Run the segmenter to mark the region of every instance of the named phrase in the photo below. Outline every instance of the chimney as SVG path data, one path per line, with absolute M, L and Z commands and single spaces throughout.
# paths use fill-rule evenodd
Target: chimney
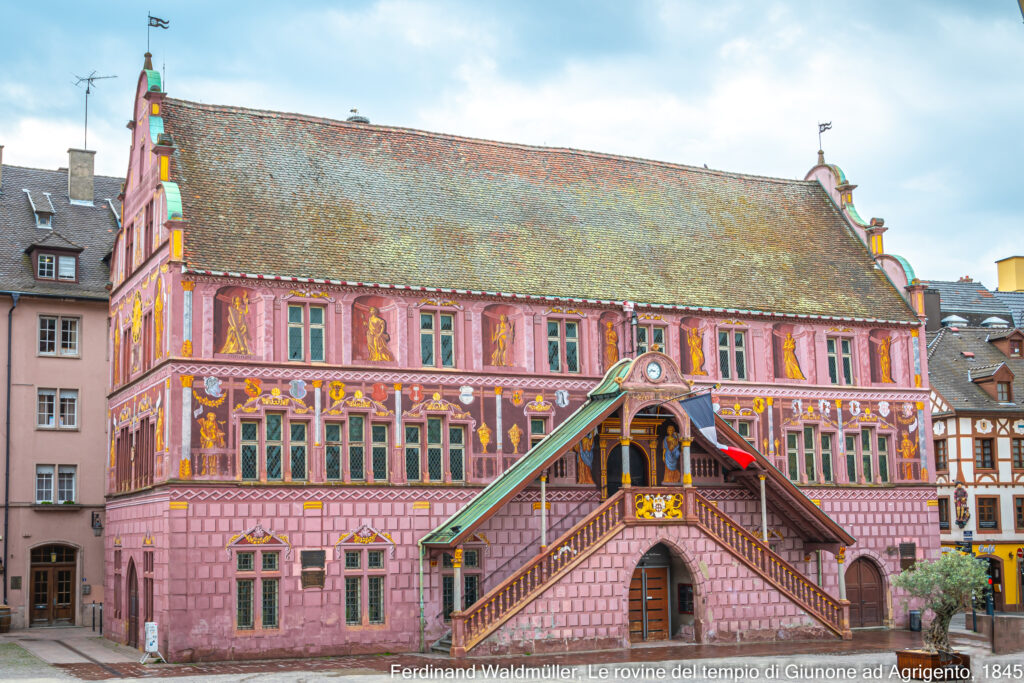
M 996 261 L 998 276 L 998 291 L 1005 292 L 1020 292 L 1024 291 L 1024 256 L 1012 256 Z
M 69 156 L 68 187 L 68 195 L 72 203 L 81 203 L 92 204 L 94 197 L 94 161 L 95 151 L 91 151 L 73 148 L 68 150 Z

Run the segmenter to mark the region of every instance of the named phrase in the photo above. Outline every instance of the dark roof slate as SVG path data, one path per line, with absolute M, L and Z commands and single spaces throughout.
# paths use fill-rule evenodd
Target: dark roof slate
M 980 282 L 972 281 L 945 281 L 923 280 L 922 283 L 938 291 L 940 296 L 940 310 L 943 318 L 951 314 L 959 314 L 968 320 L 971 325 L 978 325 L 985 319 L 991 316 L 998 316 L 1011 323 L 1010 311 L 1004 302 L 998 298 Z
M 929 348 L 928 360 L 930 385 L 947 400 L 954 411 L 1024 412 L 1024 359 L 1007 357 L 993 344 L 986 341 L 991 330 L 984 328 L 965 328 L 955 332 L 948 328 L 927 334 Z M 1012 390 L 1014 405 L 1007 406 L 995 400 L 982 388 L 971 381 L 971 377 L 978 378 L 989 376 L 1004 363 L 1014 375 Z M 973 358 L 963 357 L 965 351 L 975 354 Z
M 997 291 L 993 292 L 994 296 L 1006 306 L 1010 311 L 1013 317 L 1014 325 L 1018 327 L 1024 327 L 1024 291 L 1008 292 Z
M 103 260 L 112 247 L 118 229 L 117 218 L 108 200 L 116 202 L 123 179 L 95 175 L 93 207 L 69 202 L 67 171 L 29 168 L 4 165 L 0 177 L 0 253 L 0 289 L 28 293 L 105 298 L 109 295 L 105 288 L 109 278 L 109 270 Z M 36 280 L 29 255 L 24 252 L 33 244 L 41 244 L 57 249 L 81 249 L 77 283 Z M 37 228 L 32 206 L 26 194 L 26 188 L 37 198 L 48 192 L 54 211 L 51 229 Z
M 763 178 L 590 152 L 493 142 L 411 130 L 167 99 L 164 105 L 165 129 L 176 141 L 172 179 L 180 185 L 186 221 L 185 258 L 190 268 L 472 290 L 909 321 L 917 320 L 817 182 Z

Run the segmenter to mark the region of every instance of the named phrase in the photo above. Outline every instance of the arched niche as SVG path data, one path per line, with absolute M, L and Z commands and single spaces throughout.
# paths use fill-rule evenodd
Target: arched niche
M 217 354 L 247 357 L 257 355 L 257 345 L 259 336 L 256 332 L 261 313 L 258 309 L 262 306 L 262 302 L 258 297 L 254 297 L 251 289 L 234 286 L 219 288 L 214 298 L 214 347 Z
M 680 368 L 683 374 L 697 376 L 706 376 L 710 373 L 709 350 L 714 348 L 714 340 L 708 340 L 710 328 L 703 319 L 696 317 L 685 317 L 680 320 Z
M 397 338 L 398 303 L 384 297 L 373 295 L 366 295 L 355 299 L 352 304 L 352 343 L 353 359 L 376 363 L 395 363 L 398 357 Z
M 774 378 L 790 381 L 803 381 L 811 378 L 813 367 L 811 347 L 812 347 L 812 332 L 790 323 L 778 323 L 771 326 L 772 336 L 771 344 L 774 373 Z
M 897 370 L 894 362 L 899 356 L 897 349 L 899 342 L 892 330 L 882 329 L 872 329 L 868 335 L 870 351 L 870 369 L 872 383 L 878 383 L 887 384 L 896 382 Z
M 523 358 L 522 347 L 522 337 L 524 328 L 522 311 L 513 306 L 502 304 L 492 304 L 485 308 L 482 315 L 484 342 L 483 362 L 485 366 L 495 368 L 506 368 L 521 367 Z
M 631 332 L 627 330 L 623 317 L 616 313 L 609 311 L 601 315 L 598 322 L 598 339 L 602 372 L 607 372 L 618 360 L 622 358 L 628 346 L 628 336 Z

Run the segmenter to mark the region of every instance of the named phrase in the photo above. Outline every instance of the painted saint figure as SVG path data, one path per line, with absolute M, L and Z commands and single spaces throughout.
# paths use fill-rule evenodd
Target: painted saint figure
M 378 309 L 370 306 L 366 323 L 366 334 L 367 348 L 370 361 L 393 361 L 394 358 L 388 346 L 390 336 L 387 331 L 387 322 L 378 315 Z
M 216 419 L 216 415 L 212 412 L 207 412 L 205 418 L 199 418 L 200 449 L 223 448 L 225 445 L 225 432 L 218 426 L 225 423 Z
M 502 314 L 492 332 L 491 340 L 493 347 L 491 358 L 491 366 L 506 367 L 510 366 L 509 357 L 509 352 L 512 346 L 514 339 L 515 328 L 514 323 L 509 322 L 507 314 Z
M 606 327 L 604 334 L 604 357 L 606 370 L 616 363 L 619 359 L 618 335 L 614 328 L 614 321 L 606 321 L 605 325 Z
M 163 354 L 163 308 L 164 310 L 162 279 L 158 279 L 154 299 L 154 358 L 161 358 Z
M 577 483 L 584 484 L 594 484 L 591 467 L 592 469 L 594 443 L 594 439 L 592 435 L 587 435 L 581 440 L 578 453 L 577 476 Z
M 251 355 L 248 321 L 248 315 L 250 311 L 248 295 L 244 294 L 240 297 L 235 295 L 228 309 L 228 328 L 225 341 L 219 353 L 228 354 Z
M 687 343 L 691 361 L 691 369 L 690 374 L 697 375 L 708 375 L 704 368 L 703 339 L 702 334 L 698 328 L 694 327 L 692 328 L 686 328 Z
M 783 355 L 785 376 L 789 379 L 795 379 L 802 380 L 806 379 L 800 368 L 798 360 L 795 353 L 796 343 L 794 338 L 791 332 L 787 332 L 783 345 Z
M 157 412 L 157 419 L 155 427 L 155 452 L 159 453 L 164 450 L 164 410 L 163 406 L 159 406 Z
M 881 379 L 882 383 L 893 383 L 892 374 L 892 366 L 890 352 L 892 337 L 887 335 L 880 343 L 878 351 L 879 355 L 879 360 Z
M 663 440 L 663 455 L 665 463 L 665 470 L 663 483 L 677 483 L 681 481 L 680 465 L 681 449 L 681 441 L 676 434 L 676 430 L 674 425 L 669 425 L 667 433 Z

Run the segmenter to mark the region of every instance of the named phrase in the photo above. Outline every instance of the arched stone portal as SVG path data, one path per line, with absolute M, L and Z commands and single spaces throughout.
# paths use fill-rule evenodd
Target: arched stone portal
M 641 557 L 632 575 L 629 586 L 628 607 L 628 621 L 629 639 L 631 643 L 678 639 L 694 643 L 696 639 L 696 605 L 695 582 L 686 563 L 664 543 L 657 543 Z

